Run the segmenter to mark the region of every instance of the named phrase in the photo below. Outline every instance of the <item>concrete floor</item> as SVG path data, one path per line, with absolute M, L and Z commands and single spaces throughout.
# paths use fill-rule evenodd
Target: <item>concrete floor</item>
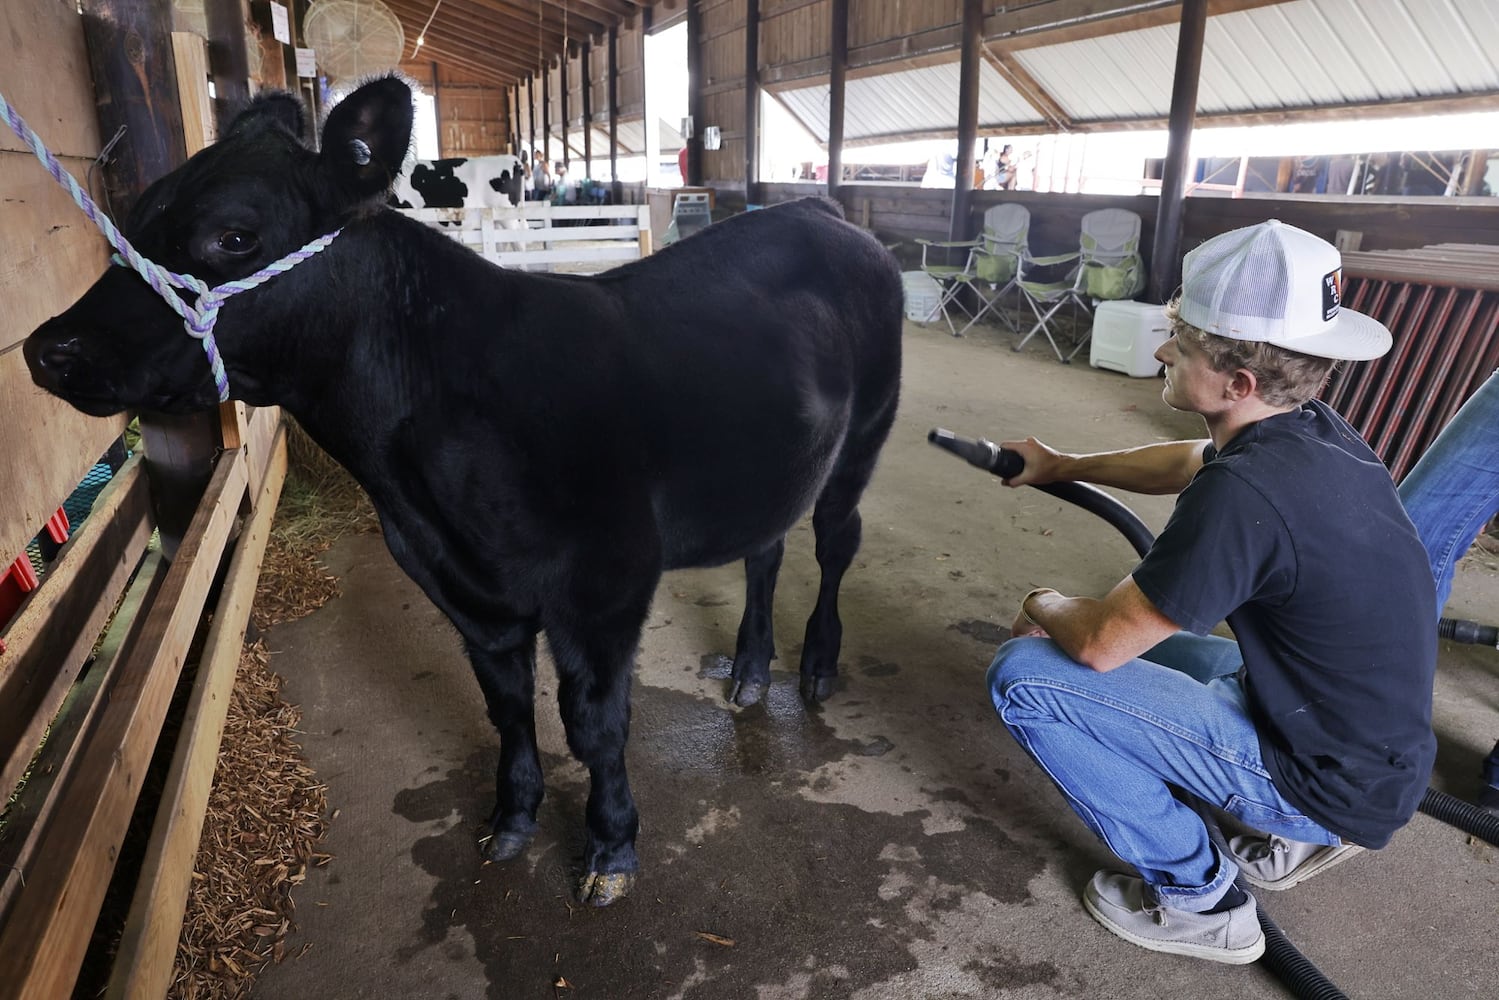
M 549 784 L 538 838 L 520 862 L 481 866 L 473 841 L 491 806 L 498 744 L 454 632 L 395 567 L 377 536 L 350 537 L 327 555 L 344 595 L 306 619 L 271 630 L 267 641 L 290 700 L 303 706 L 306 754 L 329 785 L 331 865 L 313 871 L 297 896 L 299 931 L 287 944 L 293 958 L 263 974 L 255 993 L 262 998 L 674 998 L 766 1000 L 797 998 L 1270 998 L 1290 995 L 1261 965 L 1236 968 L 1142 952 L 1101 930 L 1077 903 L 1085 879 L 1112 860 L 995 720 L 982 677 L 1024 591 L 1042 583 L 1070 593 L 1101 594 L 1133 566 L 1132 550 L 1107 524 L 1034 490 L 1012 491 L 924 442 L 933 425 L 998 439 L 1032 433 L 1065 450 L 1096 450 L 1200 434 L 1200 424 L 1160 403 L 1159 382 L 1059 364 L 1041 347 L 1013 354 L 1010 336 L 990 326 L 962 339 L 908 323 L 902 412 L 863 506 L 865 543 L 843 589 L 842 689 L 822 708 L 808 712 L 796 696 L 795 662 L 817 581 L 808 525 L 790 538 L 777 601 L 779 659 L 768 701 L 745 711 L 725 703 L 726 676 L 743 598 L 740 567 L 673 572 L 662 583 L 640 650 L 629 761 L 641 818 L 642 876 L 632 897 L 604 911 L 572 906 L 569 894 L 581 850 L 585 777 L 564 748 L 549 661 L 539 670 L 538 727 Z M 1499 913 L 1495 849 L 1420 814 L 1389 846 L 1285 894 L 1261 893 L 1265 908 L 1303 951 L 1350 996 L 1362 998 L 1473 998 L 1499 995 L 1492 935 Z M 1471 798 L 1479 761 L 1499 735 L 1499 652 L 1444 644 L 1437 688 L 1438 786 Z M 1482 554 L 1467 558 L 1458 577 L 1452 612 L 1486 622 L 1499 620 L 1499 566 Z M 1154 530 L 1165 524 L 1170 498 L 1130 498 Z

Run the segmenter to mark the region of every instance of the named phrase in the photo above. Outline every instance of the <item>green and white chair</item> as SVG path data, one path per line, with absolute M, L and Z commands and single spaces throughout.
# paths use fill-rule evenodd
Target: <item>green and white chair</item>
M 1017 284 L 1036 317 L 1036 324 L 1013 348 L 1018 352 L 1038 333 L 1043 334 L 1061 362 L 1067 363 L 1088 344 L 1091 330 L 1079 336 L 1067 355 L 1058 346 L 1051 323 L 1061 309 L 1069 304 L 1088 315 L 1099 301 L 1133 299 L 1146 285 L 1146 271 L 1139 253 L 1141 222 L 1139 215 L 1127 210 L 1110 208 L 1087 213 L 1081 223 L 1079 252 L 1045 257 L 1027 257 L 1025 265 L 1052 266 L 1075 262 L 1062 280 L 1042 282 L 1022 278 Z
M 949 309 L 957 309 L 972 317 L 970 311 L 959 296 L 963 289 L 971 286 L 975 278 L 973 252 L 979 245 L 979 240 L 959 241 L 937 241 L 917 239 L 922 248 L 921 271 L 929 275 L 940 287 L 941 293 L 935 306 L 924 322 L 931 322 L 940 314 L 954 337 L 962 335 L 955 325 Z M 941 262 L 933 261 L 932 256 L 941 257 Z M 930 254 L 933 248 L 941 252 L 935 255 Z M 954 259 L 961 259 L 961 263 L 954 263 Z
M 973 275 L 971 286 L 981 305 L 960 333 L 964 333 L 985 314 L 994 311 L 1011 330 L 1018 333 L 1015 321 L 1001 309 L 996 309 L 1011 291 L 1017 291 L 1017 307 L 1019 282 L 1023 276 L 1024 262 L 1028 255 L 1029 210 L 1018 203 L 1006 202 L 991 207 L 985 212 L 983 230 L 972 253 Z

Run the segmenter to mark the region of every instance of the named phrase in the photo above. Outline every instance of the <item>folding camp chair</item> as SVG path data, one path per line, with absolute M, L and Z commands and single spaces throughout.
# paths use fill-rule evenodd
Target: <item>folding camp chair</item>
M 965 315 L 972 315 L 959 296 L 963 289 L 970 286 L 975 277 L 973 252 L 979 245 L 979 241 L 936 241 L 917 239 L 922 248 L 921 270 L 930 276 L 940 287 L 940 297 L 925 321 L 930 322 L 940 313 L 954 336 L 961 336 L 948 310 L 950 306 L 961 309 Z M 929 261 L 929 253 L 932 248 L 940 249 L 945 262 L 939 263 Z M 962 265 L 950 263 L 956 251 L 961 251 Z
M 1004 311 L 995 309 L 1010 292 L 1018 289 L 1027 248 L 1030 213 L 1023 205 L 1007 202 L 990 207 L 985 213 L 983 231 L 972 253 L 973 275 L 971 286 L 981 302 L 980 307 L 960 333 L 964 333 L 984 315 L 992 310 L 1014 331 L 1019 332 L 1016 323 Z M 985 295 L 980 285 L 988 285 L 989 293 Z
M 1143 289 L 1146 280 L 1145 269 L 1139 254 L 1141 219 L 1136 213 L 1122 209 L 1101 209 L 1084 215 L 1081 224 L 1079 252 L 1046 257 L 1027 257 L 1026 265 L 1058 265 L 1072 261 L 1076 262 L 1064 279 L 1050 282 L 1039 282 L 1022 278 L 1018 284 L 1038 321 L 1013 349 L 1019 352 L 1038 332 L 1043 334 L 1060 360 L 1067 364 L 1089 342 L 1091 330 L 1077 338 L 1070 353 L 1064 355 L 1058 346 L 1050 325 L 1059 310 L 1069 304 L 1089 315 L 1098 301 L 1131 299 Z

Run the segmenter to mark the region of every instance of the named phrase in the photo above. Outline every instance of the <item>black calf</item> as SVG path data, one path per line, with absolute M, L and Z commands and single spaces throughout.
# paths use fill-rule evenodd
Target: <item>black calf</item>
M 653 593 L 663 570 L 745 559 L 748 581 L 730 694 L 742 706 L 760 699 L 770 678 L 772 597 L 786 533 L 811 507 L 823 580 L 801 658 L 801 693 L 815 703 L 833 690 L 841 636 L 836 595 L 861 538 L 857 505 L 895 414 L 900 370 L 901 286 L 895 260 L 826 201 L 804 201 L 725 220 L 654 256 L 592 278 L 515 273 L 498 269 L 441 235 L 380 206 L 410 140 L 411 92 L 399 79 L 367 83 L 329 114 L 320 154 L 301 143 L 301 108 L 288 94 L 258 98 L 220 141 L 157 183 L 142 197 L 125 230 L 141 251 L 166 267 L 217 283 L 247 275 L 323 233 L 344 230 L 323 254 L 225 303 L 216 330 L 233 394 L 253 404 L 281 404 L 364 485 L 377 508 L 392 555 L 461 631 L 502 746 L 488 857 L 516 857 L 533 835 L 543 790 L 533 719 L 535 634 L 546 630 L 560 680 L 560 707 L 570 747 L 591 773 L 582 899 L 603 906 L 628 891 L 636 869 L 637 814 L 624 767 L 631 663 Z M 130 271 L 113 267 L 77 304 L 36 331 L 24 345 L 35 382 L 93 414 L 133 407 L 183 413 L 218 400 L 203 354 L 173 313 Z

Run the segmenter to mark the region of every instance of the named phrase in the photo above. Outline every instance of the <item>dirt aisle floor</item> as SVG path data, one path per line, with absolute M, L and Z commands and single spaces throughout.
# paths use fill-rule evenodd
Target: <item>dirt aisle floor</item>
M 1013 354 L 1010 335 L 988 326 L 963 339 L 908 323 L 901 414 L 863 506 L 864 545 L 843 586 L 842 689 L 813 712 L 799 702 L 795 666 L 818 580 L 807 523 L 790 537 L 776 602 L 778 659 L 768 700 L 746 711 L 725 703 L 726 679 L 744 594 L 740 567 L 671 572 L 662 583 L 639 652 L 629 764 L 641 818 L 641 878 L 631 898 L 604 911 L 575 907 L 569 894 L 582 848 L 585 775 L 566 753 L 549 659 L 539 665 L 537 721 L 548 785 L 536 842 L 518 863 L 481 866 L 474 839 L 492 804 L 497 742 L 455 633 L 393 564 L 377 536 L 346 538 L 326 558 L 344 594 L 305 620 L 273 628 L 266 638 L 290 700 L 304 707 L 304 745 L 338 813 L 326 845 L 336 860 L 311 874 L 297 896 L 299 929 L 285 950 L 306 953 L 266 972 L 255 989 L 260 998 L 578 998 L 733 1000 L 964 998 L 1264 998 L 1289 996 L 1262 966 L 1233 968 L 1142 952 L 1102 931 L 1077 903 L 1085 879 L 1112 860 L 996 721 L 982 678 L 1024 592 L 1037 585 L 1099 596 L 1133 567 L 1133 550 L 1103 521 L 1034 490 L 1011 491 L 924 441 L 932 426 L 998 439 L 1031 433 L 1065 450 L 1095 450 L 1201 435 L 1200 421 L 1165 408 L 1157 382 L 1056 363 L 1044 344 Z M 1348 995 L 1361 998 L 1493 997 L 1499 873 L 1494 849 L 1421 815 L 1383 852 L 1365 855 L 1289 893 L 1261 894 L 1268 913 Z M 1478 763 L 1499 735 L 1499 651 L 1444 645 L 1437 695 L 1438 786 L 1472 797 Z M 1465 560 L 1451 610 L 1462 617 L 1499 622 L 1499 574 L 1491 556 Z M 1165 524 L 1170 498 L 1129 499 L 1154 531 Z

